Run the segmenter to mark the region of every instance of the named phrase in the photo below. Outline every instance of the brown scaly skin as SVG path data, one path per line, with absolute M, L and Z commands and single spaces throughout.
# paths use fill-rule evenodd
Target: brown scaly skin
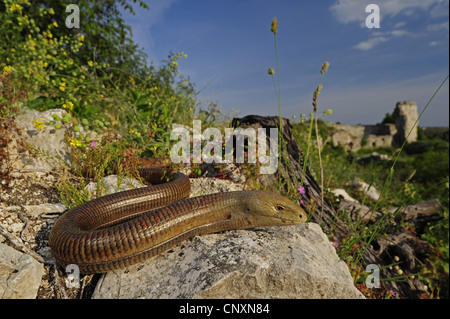
M 75 263 L 83 274 L 100 273 L 128 266 L 156 255 L 193 236 L 228 230 L 270 226 L 299 224 L 306 221 L 307 215 L 304 210 L 279 194 L 265 191 L 248 191 L 217 193 L 188 199 L 190 188 L 189 179 L 181 173 L 174 173 L 171 182 L 107 195 L 83 204 L 62 215 L 57 221 L 50 232 L 49 242 L 53 255 L 62 267 Z M 140 170 L 141 176 L 151 182 L 160 181 L 163 169 L 144 168 Z

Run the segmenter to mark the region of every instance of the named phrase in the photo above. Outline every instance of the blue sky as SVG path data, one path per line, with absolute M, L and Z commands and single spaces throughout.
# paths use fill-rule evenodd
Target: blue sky
M 134 40 L 142 46 L 153 64 L 158 66 L 170 52 L 184 52 L 189 56 L 178 63 L 182 74 L 190 78 L 200 92 L 199 99 L 205 102 L 216 102 L 226 114 L 238 110 L 240 116 L 251 114 L 278 115 L 274 85 L 266 69 L 276 66 L 273 35 L 270 31 L 271 20 L 277 16 L 278 24 L 277 41 L 281 88 L 282 116 L 289 117 L 312 113 L 312 94 L 320 79 L 320 70 L 323 62 L 328 61 L 330 66 L 323 80 L 323 89 L 319 99 L 319 110 L 332 109 L 334 114 L 326 116 L 324 120 L 349 124 L 378 124 L 387 112 L 392 112 L 397 101 L 412 100 L 417 103 L 420 112 L 439 85 L 449 73 L 449 0 L 337 0 L 333 1 L 293 0 L 147 0 L 150 11 L 135 7 L 136 15 L 124 14 L 125 21 L 132 27 Z M 422 126 L 449 126 L 449 87 L 448 80 L 418 123 Z M 380 28 L 367 29 L 365 7 L 371 3 L 378 4 L 380 11 Z

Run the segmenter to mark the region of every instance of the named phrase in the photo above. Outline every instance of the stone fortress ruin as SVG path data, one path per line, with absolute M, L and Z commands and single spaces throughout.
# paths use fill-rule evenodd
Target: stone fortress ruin
M 397 103 L 393 114 L 394 124 L 390 123 L 370 125 L 348 125 L 337 123 L 327 123 L 334 129 L 325 142 L 331 142 L 336 146 L 343 146 L 347 151 L 356 152 L 362 147 L 379 147 L 397 145 L 401 145 L 407 137 L 408 144 L 417 141 L 418 135 L 418 124 L 411 130 L 418 118 L 418 113 L 417 104 L 412 101 L 402 101 Z

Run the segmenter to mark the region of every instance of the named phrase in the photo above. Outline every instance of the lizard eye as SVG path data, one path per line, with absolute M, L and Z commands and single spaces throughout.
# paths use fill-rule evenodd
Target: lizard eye
M 281 211 L 285 210 L 285 207 L 281 205 L 276 205 L 276 209 L 277 211 Z

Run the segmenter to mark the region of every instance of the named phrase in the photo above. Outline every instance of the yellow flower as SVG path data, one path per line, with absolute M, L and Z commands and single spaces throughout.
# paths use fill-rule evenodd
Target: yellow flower
M 94 65 L 93 61 L 88 61 L 88 65 L 91 67 L 95 66 Z
M 8 65 L 3 68 L 3 73 L 6 75 L 12 72 L 13 70 L 12 66 L 8 66 Z
M 72 139 L 70 142 L 70 146 L 71 145 L 78 147 L 82 145 L 82 142 L 76 139 Z
M 12 12 L 17 11 L 21 12 L 22 8 L 20 5 L 16 4 L 12 4 L 10 8 L 11 13 Z
M 53 15 L 55 14 L 55 12 L 53 8 L 50 8 L 49 11 L 50 14 Z
M 56 21 L 54 21 L 53 24 L 54 27 L 58 27 L 58 25 Z
M 173 66 L 177 66 L 179 64 L 175 61 L 172 62 Z
M 46 126 L 43 124 L 44 122 L 46 120 L 41 118 L 40 120 L 34 120 L 33 122 L 36 128 L 39 128 L 37 129 L 41 130 Z

